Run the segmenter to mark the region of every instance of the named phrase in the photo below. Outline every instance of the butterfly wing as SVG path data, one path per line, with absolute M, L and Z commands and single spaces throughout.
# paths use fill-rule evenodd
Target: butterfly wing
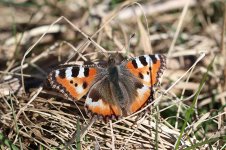
M 165 57 L 166 56 L 157 54 L 155 55 L 145 55 L 133 58 L 124 64 L 126 68 L 128 68 L 130 72 L 140 80 L 143 84 L 148 86 L 150 87 L 158 83 L 160 77 L 162 73 L 165 68 Z
M 124 67 L 132 74 L 140 83 L 140 84 L 134 92 L 137 93 L 136 95 L 131 102 L 129 109 L 132 114 L 144 106 L 153 94 L 151 88 L 156 85 L 159 81 L 159 79 L 161 76 L 166 65 L 165 61 L 166 59 L 164 55 L 161 55 L 157 54 L 155 55 L 145 55 L 133 58 L 126 61 L 121 64 L 123 68 Z
M 53 71 L 49 74 L 48 79 L 52 87 L 56 89 L 65 95 L 65 97 L 69 98 L 73 100 L 78 100 L 80 99 L 86 94 L 93 83 L 94 80 L 97 73 L 97 68 L 94 66 L 62 66 L 62 67 L 58 69 Z
M 115 99 L 113 94 L 112 85 L 109 81 L 108 74 L 107 76 L 105 71 L 105 73 L 103 72 L 104 73 L 100 73 L 100 75 L 93 86 L 90 89 L 85 102 L 85 107 L 88 114 L 91 113 L 91 115 L 95 115 L 102 116 L 104 119 L 109 118 L 109 119 L 115 117 L 121 116 L 121 110 L 118 104 L 113 100 Z

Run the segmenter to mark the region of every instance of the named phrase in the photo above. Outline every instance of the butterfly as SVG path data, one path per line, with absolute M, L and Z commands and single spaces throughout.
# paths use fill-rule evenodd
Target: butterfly
M 62 66 L 61 68 L 54 70 L 49 74 L 48 79 L 52 87 L 63 93 L 66 98 L 77 101 L 86 96 L 85 104 L 85 109 L 88 114 L 92 115 L 96 115 L 102 118 L 112 119 L 127 116 L 137 111 L 146 105 L 150 100 L 153 94 L 153 87 L 159 83 L 159 79 L 162 75 L 163 71 L 166 67 L 166 59 L 164 55 L 158 54 L 153 55 L 144 55 L 137 57 L 131 58 L 123 61 L 118 65 L 113 57 L 109 57 L 107 65 L 80 65 Z

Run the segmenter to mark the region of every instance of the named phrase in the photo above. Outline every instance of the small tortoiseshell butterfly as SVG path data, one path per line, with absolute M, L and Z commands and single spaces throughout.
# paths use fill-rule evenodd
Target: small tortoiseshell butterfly
M 87 95 L 85 102 L 85 106 L 87 114 L 97 115 L 101 117 L 110 119 L 117 118 L 123 116 L 127 116 L 137 111 L 147 104 L 153 94 L 153 86 L 157 84 L 160 77 L 162 73 L 165 68 L 165 55 L 156 54 L 154 55 L 145 55 L 133 58 L 123 61 L 119 64 L 116 64 L 115 60 L 110 57 L 107 66 L 95 65 L 81 65 L 63 66 L 59 69 L 53 71 L 49 74 L 48 79 L 52 87 L 58 90 L 65 95 L 66 98 L 73 100 L 80 100 L 83 96 Z

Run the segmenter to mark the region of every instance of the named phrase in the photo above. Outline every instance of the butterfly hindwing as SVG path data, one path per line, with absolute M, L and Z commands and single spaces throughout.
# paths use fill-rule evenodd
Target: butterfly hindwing
M 135 97 L 134 98 L 129 108 L 131 113 L 131 114 L 135 112 L 144 106 L 150 98 L 150 97 L 152 93 L 151 94 L 151 90 L 148 86 L 144 85 L 140 88 L 138 88 L 136 92 L 137 92 L 137 96 Z
M 78 100 L 82 97 L 87 93 L 95 78 L 97 71 L 95 67 L 85 66 L 64 66 L 60 68 L 51 72 L 49 75 L 48 79 L 52 87 L 58 90 L 62 93 L 68 98 L 70 98 L 73 100 Z
M 109 117 L 109 118 L 121 116 L 121 110 L 118 104 L 113 101 L 112 92 L 111 94 L 110 87 L 110 82 L 107 81 L 105 77 L 103 77 L 103 78 L 92 86 L 87 96 L 85 103 L 85 107 L 87 111 L 92 113 L 92 115 L 96 115 L 104 117 L 104 118 Z

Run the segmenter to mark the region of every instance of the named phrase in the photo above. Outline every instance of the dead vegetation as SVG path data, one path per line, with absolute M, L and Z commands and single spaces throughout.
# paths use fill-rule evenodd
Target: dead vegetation
M 86 1 L 73 1 L 69 0 L 61 1 L 54 0 L 46 1 L 34 1 L 22 0 L 17 2 L 10 2 L 2 1 L 0 6 L 1 30 L 0 37 L 0 143 L 1 149 L 62 149 L 69 140 L 74 139 L 68 144 L 70 149 L 185 149 L 225 149 L 226 91 L 226 65 L 225 34 L 225 11 L 226 5 L 223 0 L 208 0 L 202 1 L 198 0 L 138 1 L 125 1 L 115 0 L 98 2 L 90 0 Z M 46 77 L 49 72 L 60 64 L 69 63 L 79 64 L 106 60 L 106 55 L 117 52 L 126 58 L 146 54 L 164 53 L 167 57 L 167 69 L 164 73 L 160 87 L 156 90 L 154 103 L 149 104 L 151 111 L 146 113 L 143 109 L 134 115 L 115 121 L 104 123 L 100 121 L 93 122 L 85 115 L 82 100 L 75 103 L 66 99 L 60 94 L 52 90 L 49 86 Z

